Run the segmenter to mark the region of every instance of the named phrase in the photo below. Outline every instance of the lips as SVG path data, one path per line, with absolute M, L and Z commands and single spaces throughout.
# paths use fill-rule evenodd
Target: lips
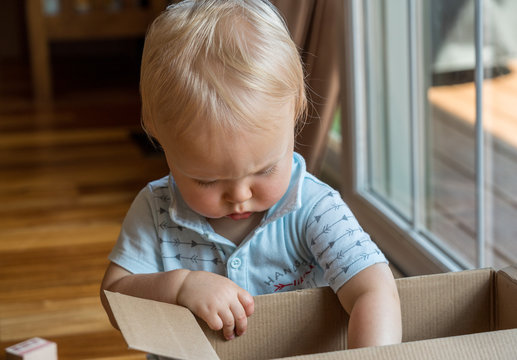
M 233 213 L 226 216 L 230 218 L 236 220 L 248 219 L 252 214 L 252 212 L 246 212 L 242 213 Z

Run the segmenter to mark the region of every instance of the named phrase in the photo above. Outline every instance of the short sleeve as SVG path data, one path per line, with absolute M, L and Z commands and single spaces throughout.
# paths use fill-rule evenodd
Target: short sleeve
M 163 271 L 163 266 L 160 251 L 160 247 L 156 224 L 154 217 L 155 211 L 153 211 L 153 199 L 151 187 L 147 185 L 135 198 L 123 222 L 122 227 L 117 242 L 109 256 L 110 260 L 132 273 L 151 273 Z
M 346 282 L 362 270 L 376 263 L 388 262 L 383 254 L 369 236 L 361 227 L 349 208 L 336 191 L 332 190 L 322 197 L 314 206 L 306 224 L 306 237 L 308 246 L 317 262 L 324 272 L 324 278 L 335 292 Z

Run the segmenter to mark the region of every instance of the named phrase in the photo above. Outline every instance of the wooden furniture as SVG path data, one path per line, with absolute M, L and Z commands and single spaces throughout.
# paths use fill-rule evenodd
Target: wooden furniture
M 52 102 L 52 78 L 50 46 L 51 42 L 132 37 L 143 36 L 149 24 L 166 7 L 168 0 L 148 0 L 144 2 L 140 0 L 26 0 L 26 11 L 34 95 L 37 103 L 43 104 Z

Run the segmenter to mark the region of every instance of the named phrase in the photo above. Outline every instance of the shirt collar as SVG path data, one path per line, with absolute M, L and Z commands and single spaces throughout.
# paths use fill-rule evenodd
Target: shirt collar
M 301 197 L 303 178 L 304 178 L 306 169 L 305 162 L 302 156 L 294 152 L 290 184 L 284 196 L 272 207 L 268 210 L 261 223 L 260 226 L 264 226 L 290 213 L 295 211 L 301 207 Z

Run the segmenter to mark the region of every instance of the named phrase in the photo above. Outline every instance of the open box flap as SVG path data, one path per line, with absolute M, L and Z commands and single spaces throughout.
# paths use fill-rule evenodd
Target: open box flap
M 129 348 L 168 357 L 173 359 L 204 360 L 219 359 L 217 355 L 198 324 L 194 316 L 187 308 L 160 302 L 133 297 L 113 292 L 105 291 L 109 304 L 124 338 Z

